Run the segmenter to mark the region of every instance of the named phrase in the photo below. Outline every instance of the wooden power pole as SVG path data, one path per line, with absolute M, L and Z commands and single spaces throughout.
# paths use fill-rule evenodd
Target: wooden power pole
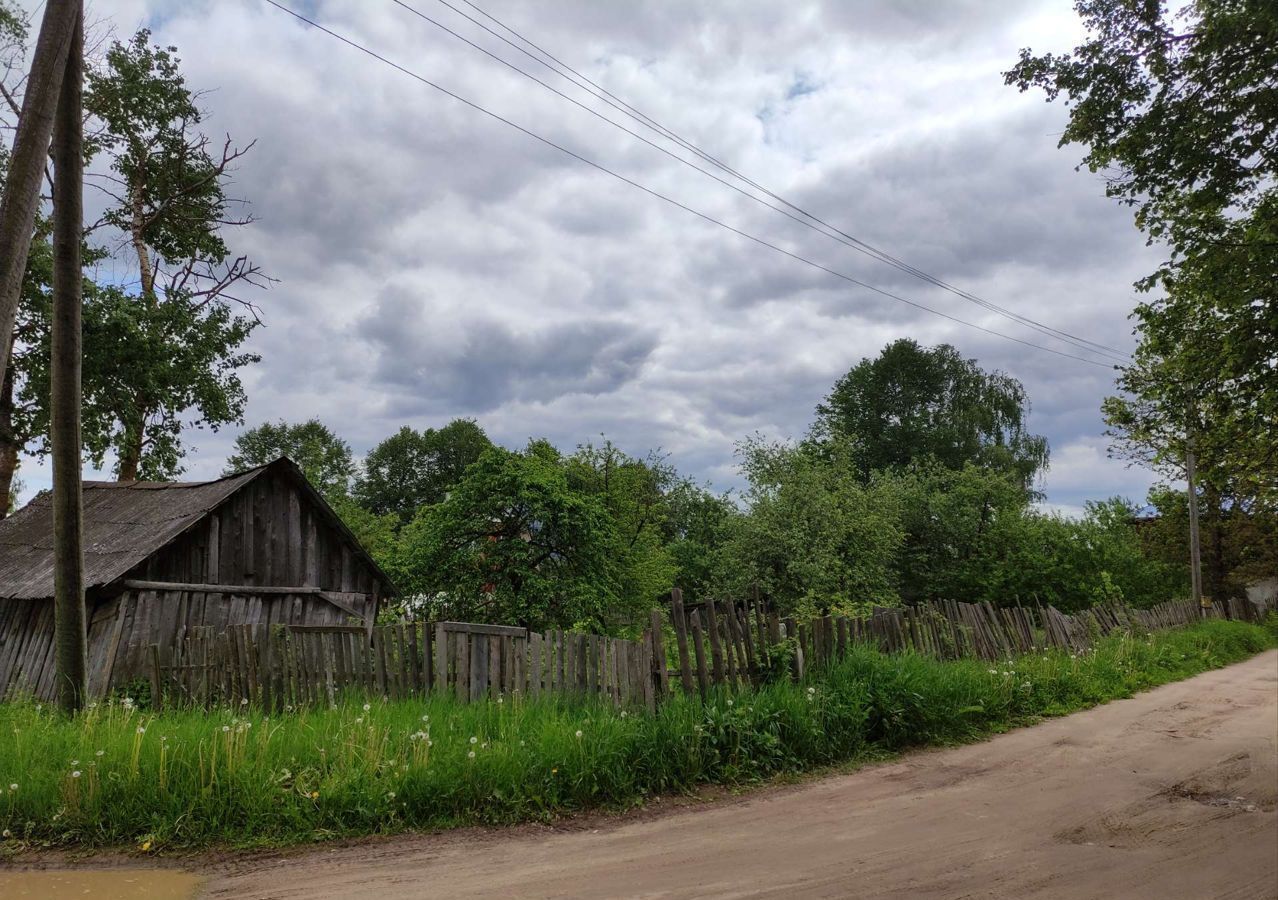
M 1199 609 L 1201 617 L 1205 617 L 1211 601 L 1204 601 L 1202 590 L 1202 580 L 1199 525 L 1199 514 L 1196 477 L 1196 454 L 1193 448 L 1192 429 L 1187 439 L 1186 468 L 1188 493 L 1190 557 L 1191 563 L 1191 579 L 1193 598 Z
M 80 18 L 81 0 L 47 0 L 16 129 L 7 178 L 0 207 L 0 373 L 6 372 L 12 347 L 12 336 L 40 195 L 40 189 L 69 49 Z
M 55 597 L 55 667 L 60 705 L 70 713 L 82 708 L 87 690 L 87 643 L 82 541 L 81 394 L 81 349 L 83 202 L 83 146 L 82 103 L 83 77 L 83 25 L 82 0 L 75 2 L 78 7 L 59 95 L 52 138 L 53 175 L 53 311 L 51 353 L 51 437 L 53 468 L 54 579 Z

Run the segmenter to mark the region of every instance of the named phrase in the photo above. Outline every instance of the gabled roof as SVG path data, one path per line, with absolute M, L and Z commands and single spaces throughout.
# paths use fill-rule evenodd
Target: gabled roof
M 290 459 L 282 458 L 239 474 L 208 482 L 83 482 L 83 536 L 85 586 L 88 591 L 112 583 L 171 542 L 264 472 L 273 471 L 290 479 L 310 498 L 332 526 L 338 530 L 391 591 L 394 585 L 362 547 L 351 532 Z M 44 491 L 23 508 L 0 523 L 0 599 L 32 599 L 53 597 L 53 522 L 51 493 Z

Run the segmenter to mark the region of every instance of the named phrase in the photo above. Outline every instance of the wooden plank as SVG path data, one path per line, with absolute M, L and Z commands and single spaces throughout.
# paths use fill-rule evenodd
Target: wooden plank
M 697 681 L 700 693 L 704 700 L 710 687 L 710 678 L 707 670 L 700 611 L 694 611 L 690 617 L 694 652 L 696 665 Z
M 434 645 L 435 659 L 434 678 L 435 690 L 442 695 L 448 689 L 449 663 L 449 634 L 442 624 L 436 624 Z
M 439 623 L 439 625 L 450 631 L 489 635 L 502 635 L 514 637 L 526 637 L 528 630 L 523 627 L 454 622 L 448 621 Z
M 659 610 L 653 609 L 650 615 L 650 620 L 652 663 L 654 679 L 654 695 L 658 698 L 665 698 L 669 693 L 669 675 L 664 644 L 663 625 L 663 616 Z
M 680 668 L 680 680 L 685 694 L 691 696 L 694 690 L 694 685 L 688 643 L 688 625 L 682 597 L 681 589 L 675 588 L 671 595 L 671 614 L 675 631 L 677 650 Z
M 712 665 L 712 675 L 714 683 L 722 684 L 725 677 L 725 672 L 723 652 L 720 641 L 719 624 L 716 609 L 716 601 L 712 599 L 707 601 L 704 610 L 707 620 L 706 624 L 710 645 Z
M 529 666 L 528 692 L 531 697 L 535 698 L 540 696 L 542 688 L 542 652 L 543 636 L 538 633 L 530 633 L 528 640 Z

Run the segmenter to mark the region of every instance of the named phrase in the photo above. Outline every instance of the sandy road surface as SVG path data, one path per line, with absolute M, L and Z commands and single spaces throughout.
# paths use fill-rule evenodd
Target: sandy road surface
M 1278 650 L 1243 663 L 1109 705 L 962 748 L 911 755 L 893 764 L 675 814 L 599 823 L 597 831 L 516 830 L 414 838 L 278 858 L 230 861 L 211 874 L 205 896 L 218 898 L 623 897 L 1166 898 L 1278 898 Z

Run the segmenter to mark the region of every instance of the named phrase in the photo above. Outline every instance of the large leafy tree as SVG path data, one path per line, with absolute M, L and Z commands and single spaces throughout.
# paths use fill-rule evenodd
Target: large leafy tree
M 227 460 L 225 474 L 230 475 L 271 462 L 285 455 L 298 465 L 313 485 L 331 501 L 346 497 L 356 470 L 350 446 L 319 420 L 314 418 L 301 423 L 292 424 L 283 420 L 273 423 L 269 422 L 243 432 L 236 439 L 233 453 Z
M 906 467 L 919 460 L 934 459 L 950 469 L 960 469 L 968 464 L 1013 473 L 1028 489 L 1049 459 L 1047 441 L 1027 430 L 1028 400 L 1020 382 L 1004 373 L 983 371 L 974 360 L 963 358 L 954 347 L 944 344 L 926 349 L 911 339 L 901 339 L 887 346 L 877 358 L 863 360 L 837 382 L 829 396 L 818 407 L 813 436 L 818 442 L 843 442 L 864 482 L 876 471 Z
M 363 508 L 377 515 L 395 514 L 403 524 L 409 522 L 421 506 L 440 502 L 461 479 L 467 468 L 493 445 L 479 425 L 472 419 L 457 419 L 439 429 L 428 428 L 420 432 L 406 426 L 376 446 L 365 458 L 362 473 L 353 493 Z
M 1149 461 L 1175 476 L 1182 472 L 1186 446 L 1194 442 L 1207 484 L 1218 493 L 1278 502 L 1278 456 L 1272 436 L 1278 423 L 1278 98 L 1278 7 L 1269 0 L 1194 0 L 1172 13 L 1166 3 L 1123 0 L 1081 0 L 1075 4 L 1089 37 L 1070 53 L 1036 55 L 1027 49 L 1005 78 L 1022 89 L 1041 88 L 1050 102 L 1063 95 L 1071 113 L 1060 143 L 1085 146 L 1084 165 L 1105 177 L 1108 194 L 1135 209 L 1137 226 L 1168 250 L 1164 263 L 1137 286 L 1152 293 L 1135 311 L 1141 342 L 1134 362 L 1120 377 L 1121 396 L 1107 400 L 1106 411 L 1120 452 Z
M 599 499 L 616 533 L 616 557 L 621 576 L 619 606 L 632 610 L 644 610 L 658 601 L 674 584 L 676 565 L 668 550 L 670 536 L 670 494 L 679 481 L 676 471 L 663 457 L 653 454 L 646 460 L 629 456 L 606 438 L 601 445 L 583 444 L 566 461 L 570 484 L 576 489 Z
M 248 148 L 236 148 L 229 139 L 218 146 L 199 130 L 204 117 L 195 92 L 184 82 L 175 48 L 153 46 L 145 28 L 128 41 L 112 43 L 102 64 L 88 74 L 85 105 L 95 124 L 85 149 L 110 165 L 95 181 L 110 201 L 101 219 L 87 226 L 90 233 L 121 234 L 126 249 L 118 258 L 131 264 L 136 280 L 125 289 L 111 292 L 100 315 L 101 335 L 86 328 L 86 367 L 96 374 L 85 382 L 85 434 L 88 447 L 99 461 L 108 449 L 114 453 L 119 478 L 168 477 L 180 470 L 182 428 L 193 423 L 214 428 L 241 420 L 245 397 L 237 371 L 258 358 L 240 349 L 257 321 L 256 309 L 240 289 L 267 283 L 259 268 L 245 257 L 230 253 L 224 231 L 252 220 L 226 192 L 231 167 Z
M 893 605 L 899 602 L 894 564 L 903 540 L 898 498 L 877 479 L 865 484 L 850 445 L 845 440 L 826 445 L 820 453 L 811 445 L 792 446 L 755 440 L 743 442 L 739 450 L 750 486 L 745 495 L 750 512 L 733 523 L 731 536 L 724 550 L 720 586 L 739 597 L 758 586 L 785 614 L 800 616 L 832 612 L 860 614 L 873 605 Z
M 442 503 L 424 506 L 401 532 L 391 567 L 402 590 L 424 596 L 433 616 L 518 624 L 533 628 L 568 627 L 582 622 L 604 630 L 618 625 L 618 600 L 621 590 L 617 561 L 618 536 L 600 498 L 572 487 L 561 455 L 545 442 L 534 442 L 524 453 L 494 447 L 481 455 Z

